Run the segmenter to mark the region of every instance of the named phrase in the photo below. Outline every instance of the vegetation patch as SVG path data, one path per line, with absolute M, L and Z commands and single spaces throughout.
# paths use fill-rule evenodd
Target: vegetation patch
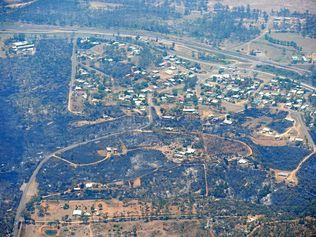
M 263 164 L 265 166 L 269 168 L 283 170 L 292 170 L 296 168 L 296 167 L 303 158 L 310 153 L 310 151 L 304 148 L 297 147 L 291 146 L 278 146 L 280 147 L 272 146 L 263 146 L 253 145 L 254 155 L 254 157 L 260 160 Z

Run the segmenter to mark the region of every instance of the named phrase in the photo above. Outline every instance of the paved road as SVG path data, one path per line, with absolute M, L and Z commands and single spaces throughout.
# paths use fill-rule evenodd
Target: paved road
M 75 114 L 78 114 L 78 112 L 73 110 L 73 98 L 72 100 L 73 93 L 73 89 L 75 81 L 75 79 L 77 68 L 77 57 L 76 53 L 77 45 L 77 37 L 73 37 L 73 47 L 71 59 L 72 68 L 71 71 L 71 78 L 69 84 L 68 102 L 68 111 Z
M 310 134 L 308 129 L 303 118 L 302 114 L 296 111 L 291 111 L 291 115 L 295 117 L 298 122 L 302 132 L 303 132 L 311 149 L 311 150 L 316 151 L 316 146 L 314 141 L 311 135 Z
M 161 40 L 170 42 L 174 42 L 190 49 L 219 54 L 223 55 L 243 61 L 255 63 L 266 64 L 300 73 L 307 73 L 311 71 L 290 66 L 284 65 L 271 61 L 264 61 L 260 60 L 255 57 L 247 55 L 243 55 L 233 51 L 215 49 L 203 43 L 201 43 L 191 38 L 183 37 L 180 38 L 173 35 L 165 35 L 153 32 L 137 31 L 119 30 L 121 36 L 132 36 L 141 35 L 150 38 L 158 37 Z M 28 25 L 16 24 L 9 26 L 1 26 L 0 33 L 32 33 L 36 34 L 45 33 L 49 34 L 62 33 L 92 34 L 112 36 L 117 33 L 118 30 L 109 30 L 90 28 L 60 27 L 37 25 Z M 34 171 L 29 181 L 25 187 L 17 210 L 14 227 L 14 236 L 17 236 L 19 229 L 19 222 L 24 219 L 21 215 L 27 204 L 30 185 L 34 182 L 39 171 L 44 164 L 52 157 L 57 154 L 91 142 L 103 139 L 110 136 L 121 134 L 122 132 L 118 132 L 83 142 L 73 144 L 67 147 L 58 150 L 53 153 L 47 155 L 40 162 Z M 304 85 L 311 90 L 315 90 L 315 87 L 308 85 Z M 134 129 L 136 130 L 140 130 L 144 128 Z M 147 125 L 143 127 L 149 126 Z
M 81 142 L 75 143 L 66 147 L 59 149 L 54 152 L 47 155 L 40 161 L 36 168 L 33 172 L 29 180 L 26 184 L 23 191 L 16 213 L 14 226 L 13 235 L 14 236 L 18 236 L 19 230 L 19 223 L 24 221 L 23 220 L 22 213 L 25 208 L 26 208 L 26 204 L 30 201 L 28 197 L 30 192 L 30 187 L 33 182 L 35 182 L 38 173 L 42 167 L 48 160 L 56 155 L 75 148 L 79 146 L 83 145 L 100 140 L 113 136 L 122 134 L 127 132 L 138 131 L 143 129 L 149 126 L 151 124 L 147 124 L 139 128 L 127 130 L 119 132 L 113 133 L 96 138 L 89 140 Z
M 190 37 L 182 36 L 181 37 L 169 34 L 164 34 L 153 32 L 135 30 L 119 29 L 102 29 L 98 28 L 76 27 L 60 27 L 44 25 L 40 25 L 20 24 L 17 23 L 12 25 L 6 26 L 0 26 L 0 33 L 45 33 L 49 34 L 60 33 L 66 33 L 89 34 L 104 35 L 113 36 L 119 32 L 121 36 L 135 36 L 139 35 L 153 39 L 157 38 L 161 41 L 165 41 L 170 43 L 174 42 L 183 46 L 184 47 L 188 47 L 191 49 L 207 52 L 219 54 L 244 61 L 260 64 L 265 64 L 292 71 L 302 74 L 311 72 L 308 70 L 292 66 L 290 66 L 278 63 L 271 60 L 260 60 L 254 56 L 241 54 L 237 52 L 233 51 L 217 49 L 204 43 L 202 43 Z
M 246 70 L 248 71 L 255 72 L 271 76 L 275 76 L 275 74 L 263 71 L 256 69 L 254 69 L 250 67 L 243 67 L 239 65 L 237 67 L 240 69 Z M 195 59 L 179 54 L 180 56 L 177 57 L 184 59 L 185 60 L 192 61 L 197 63 L 204 64 L 213 65 L 213 63 L 198 59 Z M 310 91 L 316 91 L 316 88 L 314 86 L 304 83 L 300 82 L 301 86 L 307 90 Z M 172 89 L 171 87 L 170 90 Z
M 301 131 L 304 135 L 310 148 L 312 151 L 309 155 L 305 156 L 299 163 L 295 169 L 291 171 L 287 177 L 286 176 L 286 181 L 292 184 L 293 185 L 297 185 L 298 183 L 297 173 L 298 173 L 304 163 L 311 158 L 316 154 L 316 145 L 312 137 L 309 132 L 304 120 L 303 119 L 302 114 L 296 111 L 291 111 L 291 115 L 296 118 L 295 119 L 297 122 L 298 120 L 298 125 Z
M 19 230 L 19 224 L 22 220 L 23 221 L 22 213 L 25 208 L 28 201 L 29 201 L 28 197 L 29 191 L 31 185 L 36 179 L 36 177 L 38 173 L 41 168 L 54 154 L 49 154 L 42 159 L 34 171 L 25 187 L 24 188 L 20 202 L 16 211 L 15 221 L 14 225 L 13 236 L 18 236 Z
M 183 39 L 176 37 L 172 37 L 173 41 L 177 44 L 183 44 L 182 46 L 186 47 L 190 49 L 195 49 L 201 51 L 220 54 L 229 57 L 238 59 L 244 61 L 251 62 L 257 64 L 265 64 L 292 71 L 302 74 L 306 73 L 310 73 L 310 70 L 299 68 L 278 63 L 271 60 L 261 60 L 254 56 L 242 54 L 239 53 L 234 51 L 215 49 L 207 44 L 201 43 L 191 38 L 188 39 L 184 38 Z

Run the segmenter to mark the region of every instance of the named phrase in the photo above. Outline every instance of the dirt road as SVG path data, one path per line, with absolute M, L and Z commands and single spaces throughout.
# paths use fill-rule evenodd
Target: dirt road
M 77 58 L 76 54 L 77 44 L 77 37 L 73 37 L 73 47 L 71 61 L 72 68 L 71 71 L 71 78 L 69 84 L 68 101 L 68 111 L 72 113 L 77 114 L 78 112 L 79 111 L 75 111 L 73 107 L 73 90 L 75 79 L 77 68 Z
M 128 132 L 130 132 L 142 130 L 149 126 L 151 124 L 147 124 L 139 128 L 123 131 L 110 134 L 106 135 L 93 139 L 82 142 L 75 143 L 66 147 L 60 149 L 55 151 L 55 152 L 48 154 L 40 161 L 36 168 L 33 172 L 29 180 L 26 184 L 23 191 L 16 213 L 14 227 L 13 232 L 13 236 L 18 236 L 20 223 L 23 222 L 22 211 L 26 208 L 26 204 L 30 201 L 30 191 L 31 193 L 30 187 L 32 184 L 36 179 L 36 177 L 43 165 L 53 157 L 58 155 L 59 154 L 77 147 L 83 145 L 110 137 Z
M 104 35 L 112 36 L 111 37 L 119 31 L 121 37 L 134 37 L 138 35 L 149 38 L 154 39 L 158 38 L 161 42 L 173 43 L 173 42 L 184 47 L 188 47 L 192 50 L 197 50 L 205 52 L 215 53 L 240 60 L 242 61 L 246 61 L 258 64 L 265 64 L 297 72 L 301 74 L 306 73 L 310 73 L 310 71 L 308 70 L 292 66 L 282 64 L 269 60 L 260 60 L 254 56 L 241 54 L 237 52 L 228 50 L 224 50 L 218 49 L 204 43 L 202 43 L 195 39 L 191 37 L 183 36 L 180 37 L 175 35 L 169 34 L 164 34 L 153 32 L 134 30 L 118 29 L 114 30 L 94 28 L 80 27 L 60 27 L 43 25 L 39 25 L 23 24 L 16 23 L 9 26 L 0 26 L 0 33 L 26 33 L 45 33 L 49 34 L 64 33 L 91 34 Z M 316 89 L 315 87 L 312 88 Z

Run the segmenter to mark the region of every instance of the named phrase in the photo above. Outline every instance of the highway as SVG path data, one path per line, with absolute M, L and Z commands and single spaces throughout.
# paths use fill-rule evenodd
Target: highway
M 241 69 L 245 70 L 259 73 L 271 76 L 275 76 L 275 74 L 263 71 L 256 69 L 250 68 L 252 67 L 246 68 L 238 65 L 238 68 Z M 191 61 L 202 64 L 207 64 L 211 65 L 214 63 L 209 63 L 209 62 L 198 59 L 188 58 L 190 57 L 180 56 L 178 54 L 178 57 L 183 59 L 186 60 Z M 316 91 L 316 88 L 314 86 L 301 82 L 300 81 L 300 85 L 304 88 L 309 91 Z M 172 88 L 168 89 L 171 90 L 171 89 Z
M 181 37 L 145 31 L 130 30 L 113 30 L 90 28 L 66 27 L 60 27 L 40 25 L 32 25 L 14 24 L 16 25 L 2 26 L 0 28 L 0 34 L 4 34 L 11 33 L 15 34 L 19 33 L 32 34 L 49 34 L 68 33 L 66 34 L 76 33 L 77 36 L 81 34 L 84 35 L 88 34 L 93 35 L 100 35 L 111 36 L 115 35 L 119 32 L 121 36 L 130 36 L 134 37 L 138 35 L 152 39 L 157 38 L 161 41 L 164 41 L 170 43 L 174 42 L 179 45 L 188 49 L 218 54 L 242 61 L 249 62 L 253 64 L 265 64 L 284 69 L 293 71 L 302 74 L 309 73 L 310 71 L 296 67 L 280 64 L 272 61 L 260 60 L 254 56 L 244 55 L 233 51 L 216 49 L 204 43 L 202 43 L 194 39 L 186 37 Z M 25 186 L 22 195 L 16 214 L 13 235 L 18 237 L 19 231 L 19 223 L 23 221 L 22 213 L 25 208 L 27 203 L 29 200 L 30 187 L 33 182 L 35 182 L 37 174 L 45 163 L 51 158 L 58 154 L 88 143 L 100 140 L 112 136 L 121 134 L 126 132 L 137 131 L 141 130 L 150 125 L 150 123 L 140 128 L 110 134 L 86 141 L 76 143 L 58 150 L 52 153 L 47 155 L 41 160 L 28 181 Z M 306 89 L 314 91 L 316 88 L 310 85 L 301 83 Z M 149 113 L 149 119 L 152 120 L 152 115 L 150 110 Z M 249 68 L 244 68 L 249 71 Z M 74 65 L 73 70 L 74 72 Z
M 152 122 L 148 122 L 148 123 L 138 128 L 117 132 L 109 134 L 92 139 L 81 142 L 75 143 L 63 148 L 59 149 L 52 153 L 45 155 L 43 159 L 39 163 L 36 168 L 33 172 L 29 180 L 26 184 L 23 190 L 22 196 L 18 207 L 16 213 L 14 227 L 13 235 L 16 237 L 20 237 L 21 226 L 24 220 L 22 216 L 22 211 L 26 208 L 26 204 L 30 201 L 32 190 L 30 190 L 32 183 L 36 181 L 36 177 L 43 166 L 48 161 L 52 158 L 56 158 L 75 166 L 75 167 L 80 166 L 85 166 L 93 164 L 85 164 L 83 165 L 75 164 L 64 159 L 58 155 L 62 153 L 80 146 L 114 136 L 130 132 L 153 132 L 144 129 L 150 126 Z M 182 132 L 170 131 L 166 131 L 166 133 L 170 133 L 182 135 Z M 250 151 L 249 155 L 253 154 L 251 148 L 246 144 L 240 141 L 237 141 L 242 144 L 246 145 Z M 104 159 L 99 161 L 95 162 L 96 164 L 104 161 Z M 203 165 L 203 166 L 205 170 L 205 165 Z M 191 133 L 196 135 L 196 133 Z M 207 186 L 207 180 L 206 183 Z M 208 193 L 208 188 L 207 191 Z
M 87 34 L 96 35 L 101 35 L 110 36 L 119 35 L 123 37 L 133 37 L 137 36 L 146 37 L 153 40 L 157 38 L 162 42 L 175 43 L 191 50 L 196 50 L 211 53 L 217 54 L 247 62 L 251 62 L 253 64 L 264 64 L 291 71 L 298 73 L 302 75 L 312 71 L 292 66 L 282 64 L 275 62 L 271 60 L 260 60 L 254 56 L 242 54 L 234 51 L 218 49 L 211 46 L 207 44 L 201 42 L 193 38 L 185 36 L 180 37 L 175 35 L 169 34 L 163 34 L 154 32 L 134 30 L 120 29 L 102 29 L 98 28 L 76 27 L 62 27 L 42 25 L 18 24 L 13 24 L 15 25 L 0 26 L 0 34 L 11 33 L 15 34 L 19 33 L 32 34 L 44 34 L 73 33 L 85 35 Z M 310 85 L 309 86 L 312 90 L 316 90 L 316 88 Z
M 309 132 L 304 120 L 302 114 L 296 111 L 291 111 L 292 116 L 294 116 L 298 122 L 302 132 L 304 133 L 306 140 L 307 138 L 307 143 L 309 144 L 310 148 L 312 151 L 316 151 L 316 146 L 314 141 L 312 137 Z
M 299 126 L 303 134 L 304 134 L 308 144 L 312 152 L 308 155 L 303 158 L 299 163 L 295 169 L 290 172 L 286 179 L 287 182 L 292 184 L 293 185 L 298 185 L 298 181 L 297 174 L 301 168 L 304 163 L 311 158 L 316 154 L 316 145 L 305 124 L 305 122 L 302 116 L 303 115 L 298 112 L 294 111 L 291 111 L 293 117 L 294 116 L 295 117 L 299 124 L 298 126 Z

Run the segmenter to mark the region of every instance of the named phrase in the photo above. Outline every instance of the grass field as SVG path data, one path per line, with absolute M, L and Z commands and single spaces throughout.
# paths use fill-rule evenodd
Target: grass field
M 290 46 L 284 46 L 270 43 L 262 37 L 259 39 L 252 42 L 249 47 L 249 51 L 253 50 L 257 52 L 259 51 L 262 53 L 257 54 L 257 57 L 264 60 L 269 59 L 281 63 L 291 63 L 293 55 L 300 55 L 301 53 L 306 55 L 315 54 L 316 52 L 316 40 L 308 37 L 303 37 L 302 35 L 295 33 L 280 33 L 274 32 L 270 34 L 275 39 L 286 41 L 292 41 L 296 42 L 298 46 L 302 47 L 302 53 Z M 242 46 L 235 48 L 244 53 L 247 48 Z
M 277 39 L 289 41 L 293 41 L 303 48 L 303 53 L 308 53 L 306 54 L 315 53 L 316 51 L 316 39 L 314 39 L 307 37 L 304 38 L 304 37 L 298 34 L 294 33 L 272 33 L 271 35 L 272 37 Z
M 281 0 L 263 0 L 259 1 L 255 0 L 222 0 L 221 3 L 225 5 L 234 6 L 246 5 L 249 4 L 252 8 L 256 8 L 264 10 L 269 12 L 272 10 L 277 10 L 285 7 L 293 11 L 298 10 L 302 12 L 309 10 L 310 12 L 315 13 L 316 11 L 316 5 L 314 0 L 285 0 L 287 1 Z M 217 1 L 211 1 L 209 0 L 209 6 L 213 6 Z

